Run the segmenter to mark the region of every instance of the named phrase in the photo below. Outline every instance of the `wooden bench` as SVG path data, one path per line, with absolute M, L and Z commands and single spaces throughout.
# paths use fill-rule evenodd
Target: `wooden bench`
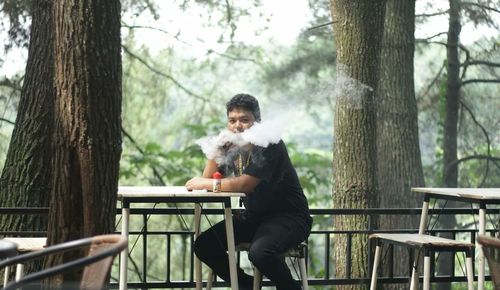
M 2 239 L 17 244 L 17 250 L 18 254 L 20 254 L 42 250 L 46 245 L 46 237 L 7 237 Z M 16 264 L 16 271 L 15 280 L 18 281 L 23 276 L 24 268 L 24 264 Z M 9 267 L 6 267 L 4 275 L 4 285 L 6 285 L 8 281 L 10 273 Z
M 431 269 L 430 257 L 431 253 L 444 251 L 453 252 L 464 252 L 466 256 L 466 265 L 468 289 L 473 290 L 473 277 L 472 256 L 474 244 L 467 242 L 421 234 L 387 233 L 378 233 L 370 235 L 370 239 L 376 240 L 376 247 L 370 289 L 375 290 L 377 282 L 377 271 L 380 263 L 381 249 L 383 243 L 392 244 L 412 248 L 416 251 L 423 251 L 424 257 L 424 281 L 423 290 L 430 290 L 430 267 Z M 416 290 L 418 287 L 419 274 L 418 276 L 418 255 L 415 255 L 415 259 L 413 266 L 410 290 Z

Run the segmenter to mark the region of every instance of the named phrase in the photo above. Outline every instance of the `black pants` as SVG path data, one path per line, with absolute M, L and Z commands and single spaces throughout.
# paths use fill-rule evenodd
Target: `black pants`
M 234 234 L 236 244 L 247 242 L 253 243 L 248 254 L 249 260 L 269 279 L 276 284 L 278 290 L 290 290 L 301 289 L 300 284 L 294 280 L 282 254 L 292 247 L 297 245 L 308 237 L 310 231 L 310 227 L 304 226 L 305 222 L 297 222 L 297 218 L 286 215 L 269 218 L 258 222 L 252 222 L 233 216 Z M 221 221 L 200 235 L 196 240 L 194 246 L 194 250 L 198 258 L 207 265 L 221 278 L 226 281 L 230 281 L 229 265 L 227 253 L 227 241 L 224 221 Z M 240 267 L 238 270 L 238 281 L 241 288 L 252 288 L 253 277 L 246 274 Z

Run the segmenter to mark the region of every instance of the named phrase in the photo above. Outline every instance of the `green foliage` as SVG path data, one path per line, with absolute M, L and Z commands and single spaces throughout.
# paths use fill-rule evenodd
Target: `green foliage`
M 444 127 L 446 116 L 446 107 L 447 85 L 447 73 L 445 72 L 439 80 L 439 91 L 438 95 L 439 101 L 439 111 L 438 109 L 439 115 L 436 138 L 436 145 L 434 153 L 436 162 L 432 164 L 428 165 L 424 165 L 424 173 L 427 186 L 434 186 L 439 187 L 443 182 L 442 176 L 443 168 L 443 157 L 444 151 L 443 147 L 444 141 Z
M 244 22 L 256 21 L 251 33 L 258 35 L 268 29 L 271 15 L 262 8 L 262 0 L 236 1 L 213 0 L 207 1 L 187 1 L 121 0 L 122 12 L 128 23 L 138 25 L 146 23 L 167 31 L 158 35 L 158 39 L 166 37 L 172 41 L 163 49 L 153 48 L 157 39 L 148 39 L 146 44 L 140 44 L 142 30 L 129 28 L 123 38 L 123 45 L 139 58 L 135 58 L 123 51 L 123 127 L 132 138 L 124 137 L 120 174 L 120 185 L 181 185 L 191 177 L 200 175 L 205 164 L 205 157 L 195 142 L 198 138 L 216 133 L 224 126 L 225 109 L 224 102 L 237 92 L 248 92 L 257 96 L 262 104 L 264 119 L 269 108 L 295 108 L 299 113 L 291 126 L 293 130 L 285 138 L 293 162 L 312 208 L 331 208 L 332 166 L 332 114 L 334 86 L 335 47 L 331 25 L 308 30 L 308 28 L 331 22 L 329 0 L 309 1 L 313 17 L 295 43 L 289 46 L 276 45 L 271 39 L 263 46 L 246 43 L 238 37 Z M 430 90 L 426 90 L 446 57 L 443 47 L 417 45 L 415 65 L 417 90 L 427 92 L 419 97 L 420 132 L 427 186 L 441 186 L 444 107 L 446 91 L 446 75 L 439 76 Z M 474 111 L 478 120 L 486 129 L 492 141 L 491 155 L 499 156 L 498 86 L 484 84 L 463 86 L 461 97 Z M 11 30 L 10 39 L 3 44 L 13 47 L 26 44 L 30 0 L 0 0 L 2 12 L 0 31 Z M 176 31 L 151 20 L 166 19 L 171 11 L 161 14 L 166 3 L 177 5 L 180 11 L 201 19 L 204 25 L 211 30 L 209 35 L 196 35 L 186 41 L 183 37 L 189 29 Z M 460 128 L 459 157 L 487 154 L 484 135 L 464 112 Z M 486 161 L 474 159 L 459 164 L 460 186 L 479 186 L 486 172 Z M 474 59 L 491 60 L 499 59 L 498 40 L 497 36 L 466 47 Z M 0 92 L 0 107 L 5 109 L 4 118 L 14 121 L 18 97 L 10 98 L 12 91 L 2 85 Z M 317 252 L 325 242 L 319 239 L 310 243 L 311 273 L 321 274 L 323 268 L 322 253 Z M 174 218 L 151 219 L 150 228 L 186 229 L 182 222 Z M 0 160 L 2 165 L 13 126 L 2 122 L 0 126 Z M 466 78 L 498 77 L 498 69 L 476 66 L 468 69 Z M 190 240 L 180 239 L 173 242 L 175 266 L 190 258 L 183 252 Z M 483 186 L 500 186 L 500 172 L 497 165 L 490 162 L 488 176 Z M 333 223 L 330 216 L 315 216 L 314 229 L 331 228 Z M 156 261 L 147 261 L 149 270 L 159 277 L 166 266 Z M 159 253 L 166 252 L 165 241 L 150 239 L 148 245 Z M 468 5 L 466 15 L 474 16 L 481 12 L 477 6 Z M 136 231 L 141 229 L 140 221 L 132 221 Z M 183 270 L 175 273 L 176 277 L 190 274 Z M 141 258 L 139 252 L 135 257 L 140 264 Z M 487 5 L 493 5 L 494 1 L 487 0 Z M 1 54 L 0 63 L 7 57 Z M 484 20 L 483 15 L 475 19 Z
M 198 146 L 193 144 L 184 146 L 177 150 L 174 149 L 166 151 L 160 144 L 151 142 L 146 144 L 143 151 L 139 152 L 123 155 L 121 161 L 120 184 L 131 184 L 135 185 L 143 183 L 147 179 L 147 183 L 155 185 L 179 185 L 183 184 L 193 176 L 199 176 L 205 164 L 205 159 L 203 154 Z
M 139 17 L 141 14 L 148 13 L 153 16 L 155 20 L 159 19 L 158 5 L 157 5 L 156 1 L 152 0 L 121 0 L 122 13 L 129 13 L 133 15 L 133 17 Z
M 332 164 L 332 156 L 331 152 L 310 149 L 308 150 L 298 150 L 297 145 L 293 143 L 288 143 L 287 145 L 292 163 L 296 169 L 302 186 L 307 197 L 311 207 L 318 207 L 323 208 L 326 204 L 330 204 L 331 196 Z
M 462 187 L 500 187 L 500 161 L 496 160 L 496 161 L 481 159 L 473 159 L 460 163 L 459 168 L 459 174 L 460 178 L 459 182 Z M 471 152 L 467 155 L 481 155 L 486 156 L 488 151 L 487 146 L 483 144 L 475 148 L 474 152 Z M 500 156 L 500 145 L 491 149 L 490 156 Z
M 28 22 L 29 22 L 32 0 L 0 0 L 0 14 L 6 15 L 4 17 L 0 17 L 0 31 L 6 30 L 10 41 L 4 42 L 4 49 L 7 51 L 14 47 L 27 47 L 29 40 L 29 28 Z

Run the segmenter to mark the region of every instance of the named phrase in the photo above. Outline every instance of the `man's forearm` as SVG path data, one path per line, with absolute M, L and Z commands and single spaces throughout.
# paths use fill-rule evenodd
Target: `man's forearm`
M 222 179 L 221 186 L 221 190 L 224 191 L 240 192 L 247 193 L 247 194 L 253 192 L 255 188 L 259 181 L 259 180 L 253 177 L 247 175 L 244 175 L 236 177 L 231 177 Z

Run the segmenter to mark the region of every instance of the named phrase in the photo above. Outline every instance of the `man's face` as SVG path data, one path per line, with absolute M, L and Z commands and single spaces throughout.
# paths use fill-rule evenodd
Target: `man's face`
M 242 132 L 247 129 L 251 127 L 254 123 L 255 122 L 255 118 L 251 111 L 246 110 L 242 108 L 236 108 L 234 109 L 228 113 L 228 119 L 227 128 L 234 133 Z

